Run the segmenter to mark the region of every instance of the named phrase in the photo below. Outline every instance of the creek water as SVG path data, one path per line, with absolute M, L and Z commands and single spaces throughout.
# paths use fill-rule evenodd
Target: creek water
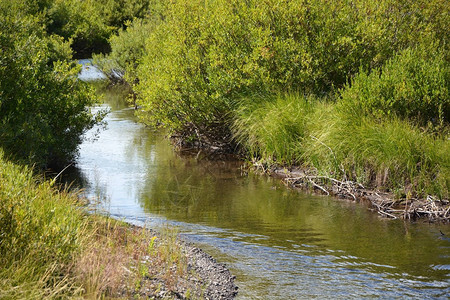
M 359 298 L 363 297 L 392 298 L 448 298 L 450 291 L 450 230 L 447 225 L 414 223 L 382 219 L 362 205 L 323 196 L 315 196 L 288 189 L 276 179 L 259 175 L 243 174 L 240 161 L 207 159 L 202 155 L 182 155 L 174 151 L 163 135 L 136 122 L 133 110 L 125 104 L 123 91 L 117 87 L 104 92 L 105 103 L 97 108 L 110 108 L 106 129 L 100 130 L 97 140 L 89 139 L 81 145 L 79 158 L 71 176 L 82 187 L 87 198 L 102 199 L 102 209 L 112 216 L 135 224 L 153 227 L 176 226 L 183 238 L 194 243 L 228 267 L 237 278 L 236 282 L 239 287 L 238 299 Z M 91 138 L 95 129 L 86 135 Z

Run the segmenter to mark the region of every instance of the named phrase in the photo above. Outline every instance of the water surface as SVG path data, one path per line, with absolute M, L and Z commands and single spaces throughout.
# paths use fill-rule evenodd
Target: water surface
M 360 298 L 365 297 L 398 298 L 447 298 L 450 293 L 450 239 L 439 231 L 450 236 L 449 226 L 423 223 L 412 224 L 382 219 L 362 205 L 322 196 L 313 196 L 288 189 L 270 177 L 243 174 L 238 161 L 207 160 L 201 152 L 197 155 L 182 155 L 174 151 L 164 135 L 136 123 L 131 109 L 124 104 L 121 89 L 108 90 L 103 107 L 111 107 L 111 113 L 107 116 L 108 125 L 96 141 L 88 141 L 82 144 L 77 165 L 78 182 L 86 188 L 87 197 L 107 199 L 105 207 L 112 216 L 137 224 L 157 227 L 166 224 L 177 226 L 185 239 L 192 241 L 229 267 L 236 276 L 240 299 Z

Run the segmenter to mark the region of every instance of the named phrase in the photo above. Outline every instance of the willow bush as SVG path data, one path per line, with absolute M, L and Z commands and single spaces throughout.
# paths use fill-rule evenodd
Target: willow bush
M 130 86 L 138 82 L 137 71 L 140 59 L 144 56 L 145 51 L 145 42 L 155 23 L 142 19 L 137 19 L 132 22 L 130 22 L 126 29 L 120 29 L 117 35 L 111 36 L 109 40 L 112 50 L 109 54 L 106 55 L 102 54 L 94 55 L 93 63 L 102 70 L 109 79 L 114 82 L 127 82 Z
M 92 115 L 88 107 L 94 104 L 96 98 L 90 88 L 84 83 L 76 79 L 80 69 L 71 59 L 71 51 L 68 44 L 63 41 L 61 37 L 55 36 L 48 36 L 40 24 L 42 20 L 35 16 L 27 14 L 19 2 L 6 1 L 0 3 L 0 44 L 2 51 L 0 59 L 0 145 L 8 155 L 26 162 L 43 166 L 50 164 L 62 164 L 73 159 L 82 138 L 82 134 L 96 123 L 101 121 L 102 113 Z
M 253 158 L 280 164 L 302 164 L 330 176 L 355 180 L 389 189 L 410 189 L 422 194 L 433 193 L 447 198 L 449 170 L 445 152 L 448 147 L 448 30 L 450 7 L 447 1 L 435 0 L 330 1 L 322 0 L 278 0 L 258 1 L 218 0 L 202 1 L 174 0 L 169 2 L 155 1 L 156 8 L 145 22 L 148 26 L 140 26 L 145 21 L 135 20 L 130 30 L 121 31 L 114 39 L 112 62 L 121 64 L 125 73 L 133 74 L 140 118 L 144 123 L 168 128 L 171 134 L 193 145 L 238 143 Z M 125 46 L 139 51 L 121 51 Z
M 195 140 L 203 135 L 212 136 L 229 132 L 230 122 L 239 97 L 257 94 L 273 95 L 282 91 L 323 96 L 343 87 L 362 68 L 369 70 L 380 67 L 398 51 L 424 43 L 432 36 L 446 52 L 448 45 L 446 31 L 449 7 L 445 2 L 437 0 L 429 1 L 327 1 L 323 0 L 303 1 L 270 0 L 266 1 L 227 1 L 223 0 L 205 1 L 177 0 L 164 4 L 159 13 L 162 21 L 149 31 L 145 51 L 137 73 L 140 83 L 136 88 L 139 95 L 138 103 L 142 106 L 141 118 L 144 122 L 163 125 L 184 136 Z
M 342 109 L 348 110 L 352 115 L 359 114 L 370 115 L 376 119 L 386 118 L 392 115 L 410 120 L 419 125 L 443 128 L 444 126 L 449 124 L 450 112 L 450 66 L 442 48 L 438 48 L 436 42 L 432 41 L 426 45 L 406 49 L 400 52 L 386 63 L 382 68 L 374 69 L 370 72 L 362 71 L 341 92 L 341 99 Z
M 164 125 L 176 132 L 186 134 L 186 138 L 195 138 L 197 134 L 205 134 L 217 128 L 225 128 L 226 114 L 231 110 L 226 99 L 219 94 L 213 95 L 210 86 L 214 84 L 208 77 L 208 59 L 205 50 L 209 47 L 211 34 L 203 30 L 213 19 L 205 15 L 205 11 L 200 1 L 181 1 L 169 4 L 164 11 L 164 21 L 153 30 L 146 42 L 146 52 L 138 71 L 140 82 L 137 88 L 139 99 L 138 103 L 142 108 L 140 115 L 141 119 L 148 123 Z

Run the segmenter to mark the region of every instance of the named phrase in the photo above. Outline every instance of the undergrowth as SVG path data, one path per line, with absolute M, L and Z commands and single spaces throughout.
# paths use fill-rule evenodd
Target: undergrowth
M 236 119 L 233 126 L 233 130 L 237 141 L 244 148 L 248 150 L 251 156 L 263 158 L 267 163 L 288 164 L 300 163 L 301 156 L 304 151 L 304 143 L 308 136 L 310 118 L 316 107 L 316 99 L 312 97 L 308 98 L 296 95 L 279 95 L 275 97 L 251 97 L 241 100 L 239 107 L 236 112 Z
M 398 117 L 394 117 L 378 120 L 357 112 L 353 112 L 343 109 L 341 105 L 322 99 L 322 100 L 295 95 L 279 96 L 274 100 L 269 98 L 265 100 L 243 101 L 234 124 L 235 137 L 248 151 L 251 158 L 267 165 L 277 165 L 282 166 L 301 165 L 317 173 L 338 179 L 351 180 L 373 187 L 394 191 L 399 195 L 407 194 L 419 196 L 436 195 L 442 198 L 448 198 L 448 191 L 450 176 L 450 142 L 446 134 L 438 135 L 425 132 L 422 128 Z
M 236 140 L 255 158 L 267 164 L 288 165 L 301 165 L 323 175 L 338 179 L 355 181 L 371 187 L 394 192 L 399 196 L 405 195 L 423 197 L 429 195 L 447 198 L 450 180 L 449 93 L 450 70 L 443 51 L 431 43 L 429 47 L 412 47 L 398 53 L 383 66 L 370 72 L 362 71 L 341 89 L 330 96 L 315 97 L 292 94 L 282 94 L 276 97 L 248 97 L 239 103 L 233 128 Z
M 5 160 L 1 151 L 0 153 L 0 266 L 0 298 L 18 299 L 29 298 L 51 298 L 66 294 L 75 295 L 81 293 L 81 287 L 68 275 L 72 265 L 74 256 L 82 250 L 82 245 L 86 243 L 85 239 L 89 234 L 89 227 L 76 195 L 56 191 L 49 182 L 41 182 L 34 176 L 29 168 L 18 166 Z

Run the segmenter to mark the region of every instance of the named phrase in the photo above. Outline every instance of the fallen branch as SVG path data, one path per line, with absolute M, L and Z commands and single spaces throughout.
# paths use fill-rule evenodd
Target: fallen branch
M 393 195 L 388 193 L 383 193 L 373 190 L 368 190 L 361 184 L 349 180 L 343 181 L 327 176 L 311 175 L 306 174 L 299 176 L 297 172 L 296 176 L 289 177 L 289 173 L 283 180 L 286 185 L 298 188 L 312 187 L 319 190 L 327 195 L 332 195 L 352 199 L 355 201 L 362 199 L 368 200 L 376 209 L 380 215 L 395 219 L 401 218 L 406 219 L 414 219 L 418 217 L 425 216 L 431 221 L 450 221 L 450 206 L 448 201 L 444 200 L 439 200 L 434 197 L 428 195 L 426 199 L 409 198 L 405 199 L 395 200 Z

